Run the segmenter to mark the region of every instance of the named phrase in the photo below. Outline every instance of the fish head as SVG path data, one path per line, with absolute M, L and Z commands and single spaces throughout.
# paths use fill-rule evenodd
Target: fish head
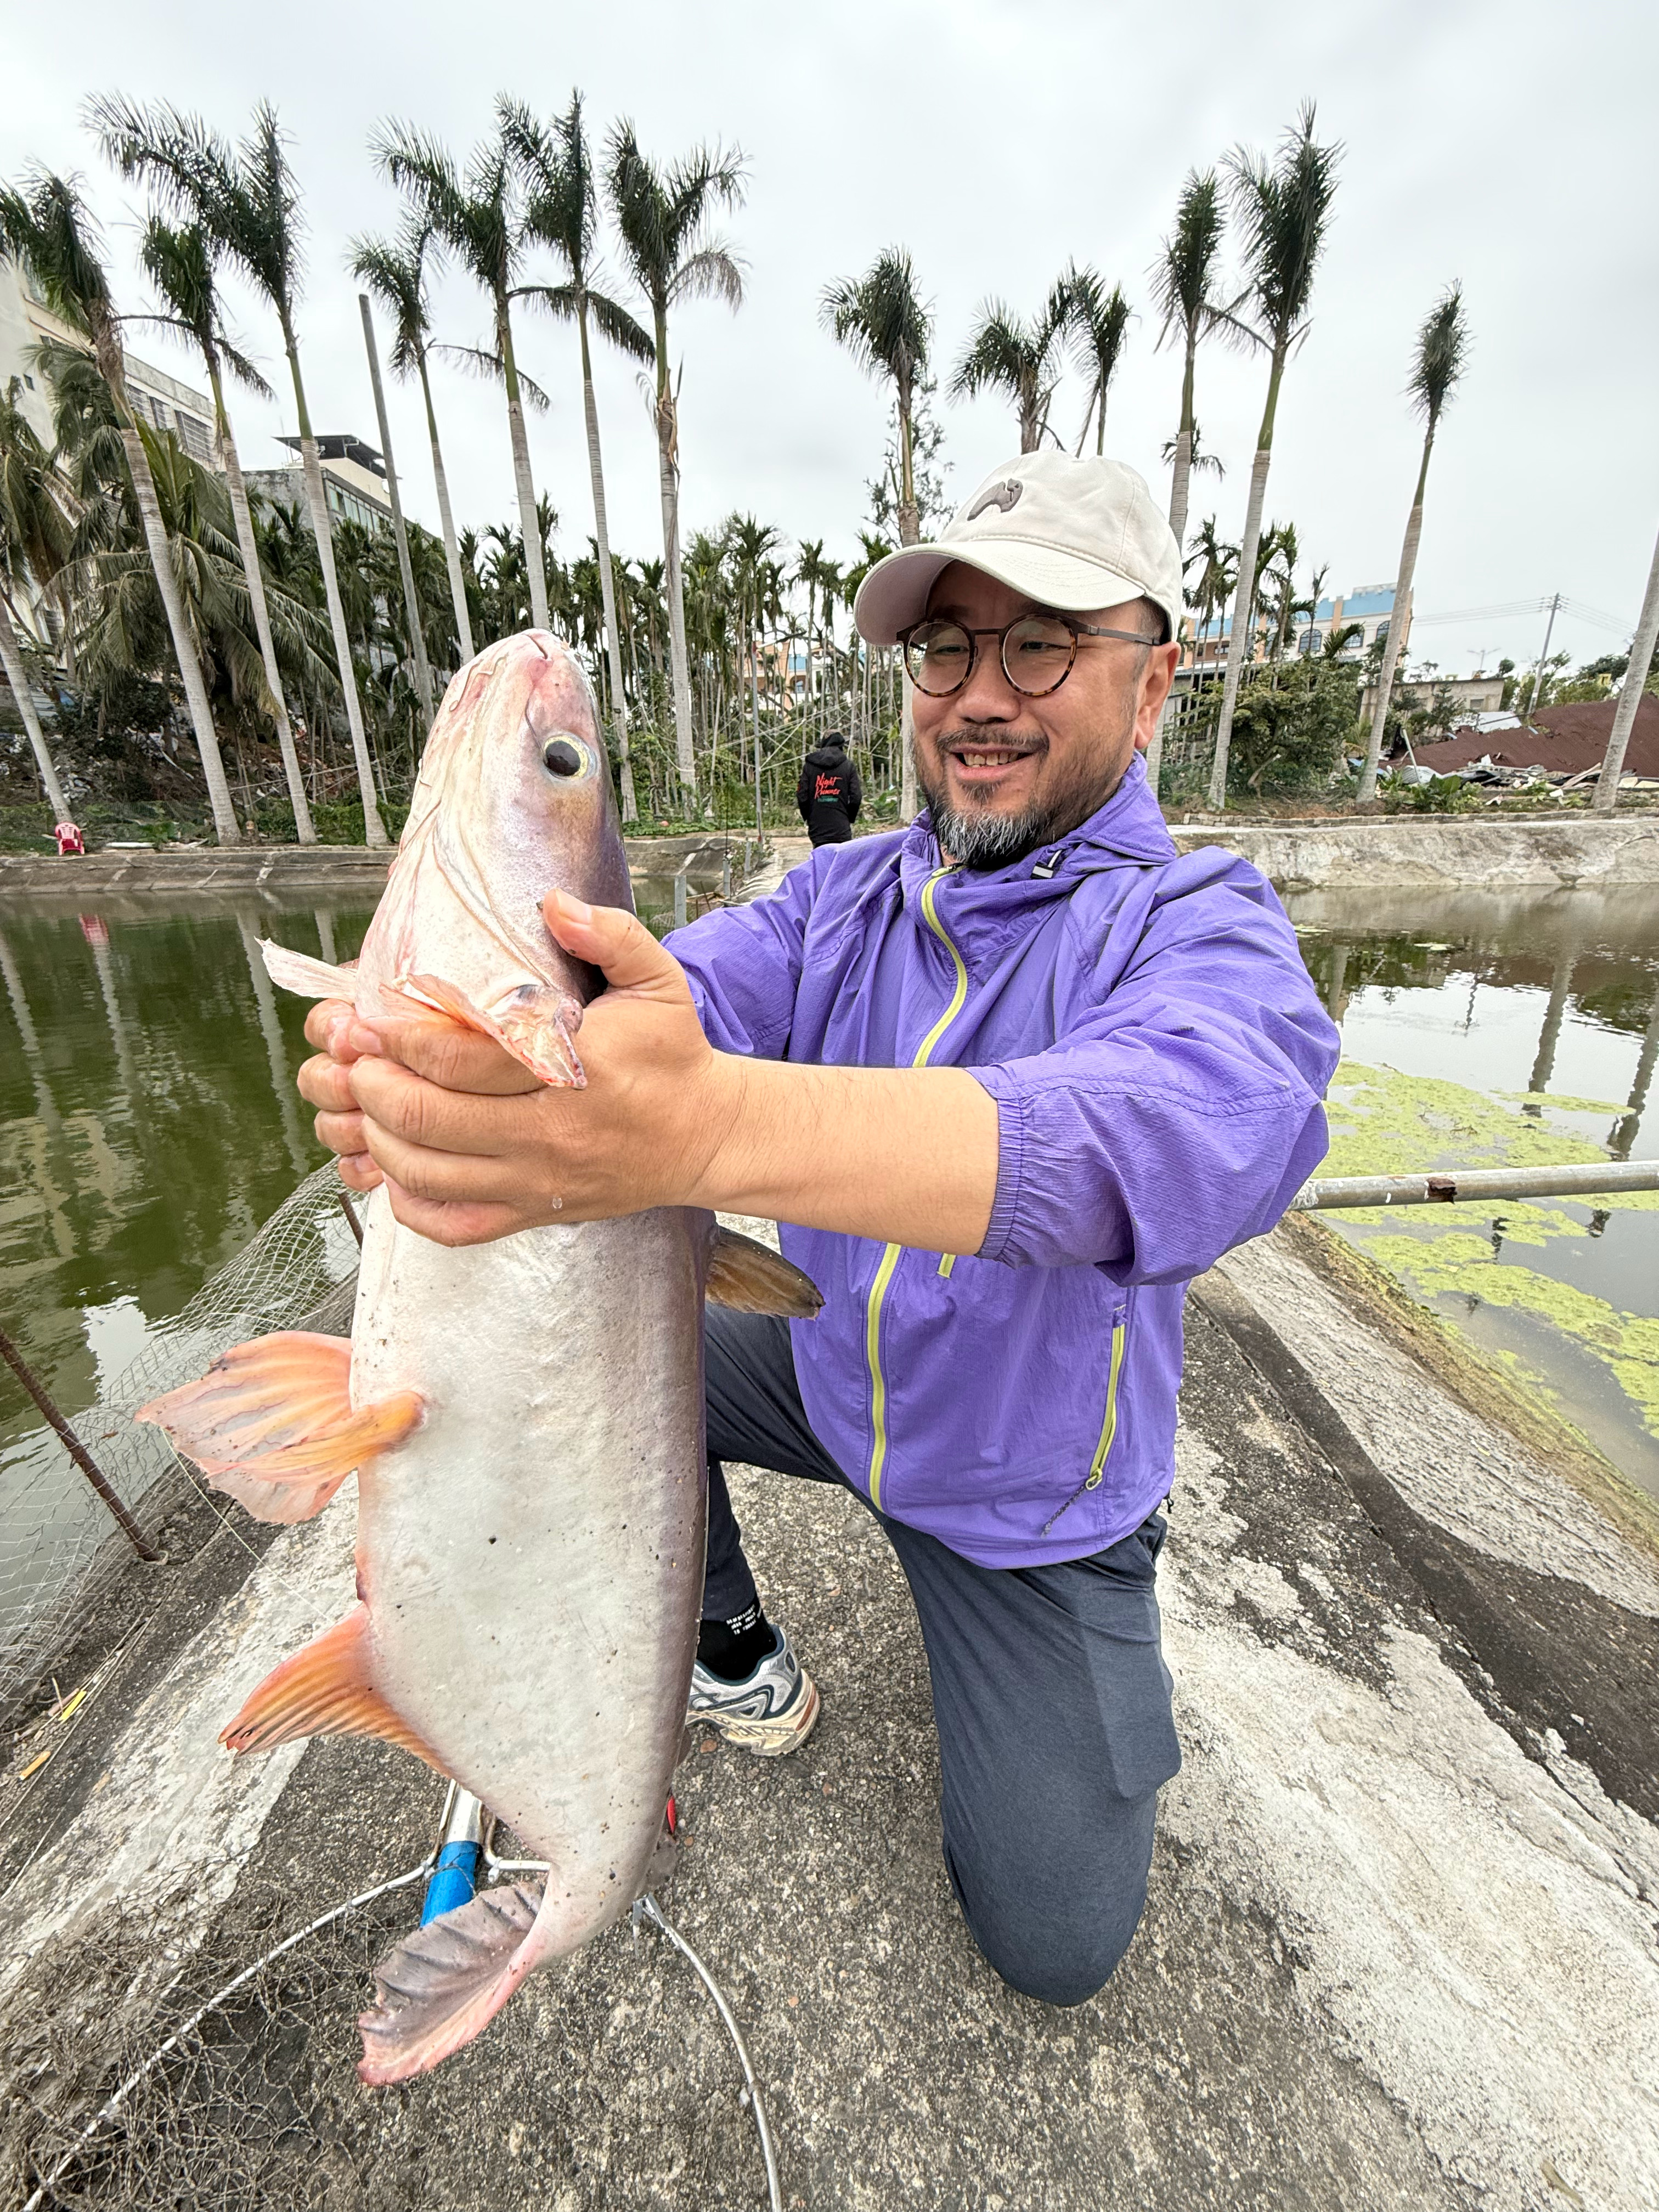
M 376 963 L 385 984 L 491 1033 L 547 1081 L 581 1081 L 571 1040 L 585 1005 L 604 988 L 602 976 L 559 946 L 543 919 L 542 901 L 556 888 L 589 902 L 632 908 L 631 886 L 607 754 L 588 678 L 567 646 L 547 632 L 527 630 L 487 648 L 453 678 L 428 739 L 398 854 L 374 929 Z

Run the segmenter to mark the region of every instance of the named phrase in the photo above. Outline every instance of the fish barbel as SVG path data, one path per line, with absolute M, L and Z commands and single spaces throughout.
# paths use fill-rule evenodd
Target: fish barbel
M 234 1348 L 202 1378 L 143 1409 L 211 1480 L 263 1520 L 295 1522 L 319 1512 L 353 1470 L 358 1474 L 358 1601 L 341 1622 L 274 1670 L 223 1731 L 233 1752 L 258 1752 L 315 1734 L 366 1732 L 409 1748 L 475 1794 L 550 1869 L 544 1887 L 489 1889 L 404 1940 L 377 1970 L 377 2005 L 362 2017 L 364 2081 L 383 2084 L 422 2072 L 472 2038 L 538 1963 L 577 1948 L 628 1909 L 663 1836 L 666 1798 L 683 1734 L 701 1607 L 706 1522 L 702 1319 L 704 1294 L 754 1310 L 815 1313 L 817 1293 L 788 1263 L 690 1209 L 665 1208 L 449 1249 L 397 1224 L 383 1188 L 369 1198 L 351 1340 L 288 1332 Z M 362 1014 L 433 1008 L 495 1037 L 548 1083 L 580 1085 L 580 1015 L 602 980 L 558 946 L 541 918 L 540 900 L 555 885 L 592 903 L 633 904 L 610 775 L 587 679 L 562 642 L 532 630 L 489 648 L 453 678 L 433 727 L 398 855 L 355 968 L 341 969 L 267 945 L 273 979 L 307 995 L 350 997 Z

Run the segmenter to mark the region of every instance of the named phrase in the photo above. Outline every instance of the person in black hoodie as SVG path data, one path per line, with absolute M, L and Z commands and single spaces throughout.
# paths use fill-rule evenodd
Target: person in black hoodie
M 848 756 L 843 736 L 832 732 L 821 745 L 808 752 L 798 785 L 797 802 L 814 847 L 849 840 L 861 805 L 861 790 L 857 769 Z

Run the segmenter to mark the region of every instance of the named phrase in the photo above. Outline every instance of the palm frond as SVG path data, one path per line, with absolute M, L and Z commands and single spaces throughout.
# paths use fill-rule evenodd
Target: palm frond
M 1407 389 L 1413 406 L 1433 428 L 1465 368 L 1469 344 L 1461 283 L 1455 282 L 1449 286 L 1421 326 Z

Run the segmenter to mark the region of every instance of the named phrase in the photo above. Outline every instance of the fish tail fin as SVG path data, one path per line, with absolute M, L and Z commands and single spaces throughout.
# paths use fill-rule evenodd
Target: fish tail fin
M 314 1735 L 364 1734 L 410 1750 L 441 1771 L 441 1765 L 423 1741 L 394 1711 L 371 1680 L 368 1608 L 360 1601 L 350 1608 L 342 1620 L 277 1666 L 251 1694 L 219 1739 L 234 1753 L 265 1752 Z
M 586 1088 L 586 1076 L 573 1039 L 582 1017 L 580 1003 L 566 993 L 526 985 L 492 1009 L 480 1007 L 459 988 L 436 976 L 423 974 L 398 976 L 392 988 L 407 998 L 445 1013 L 465 1026 L 491 1037 L 547 1085 L 559 1087 Z
M 258 943 L 269 975 L 280 988 L 312 999 L 336 998 L 354 999 L 357 980 L 352 968 L 322 961 L 262 939 Z
M 348 1340 L 301 1332 L 281 1332 L 231 1348 L 199 1379 L 148 1403 L 134 1418 L 161 1426 L 179 1451 L 196 1462 L 216 1486 L 237 1498 L 257 1519 L 288 1524 L 312 1517 L 325 1505 L 349 1473 L 405 1437 L 420 1421 L 423 1403 L 416 1392 L 402 1391 L 353 1411 L 349 1398 L 350 1345 Z
M 543 1955 L 534 1934 L 541 1890 L 515 1883 L 491 1887 L 405 1936 L 381 1961 L 375 1972 L 375 2005 L 359 2018 L 364 2048 L 358 2076 L 369 2086 L 386 2086 L 428 2071 L 473 2039 L 504 2005 Z

